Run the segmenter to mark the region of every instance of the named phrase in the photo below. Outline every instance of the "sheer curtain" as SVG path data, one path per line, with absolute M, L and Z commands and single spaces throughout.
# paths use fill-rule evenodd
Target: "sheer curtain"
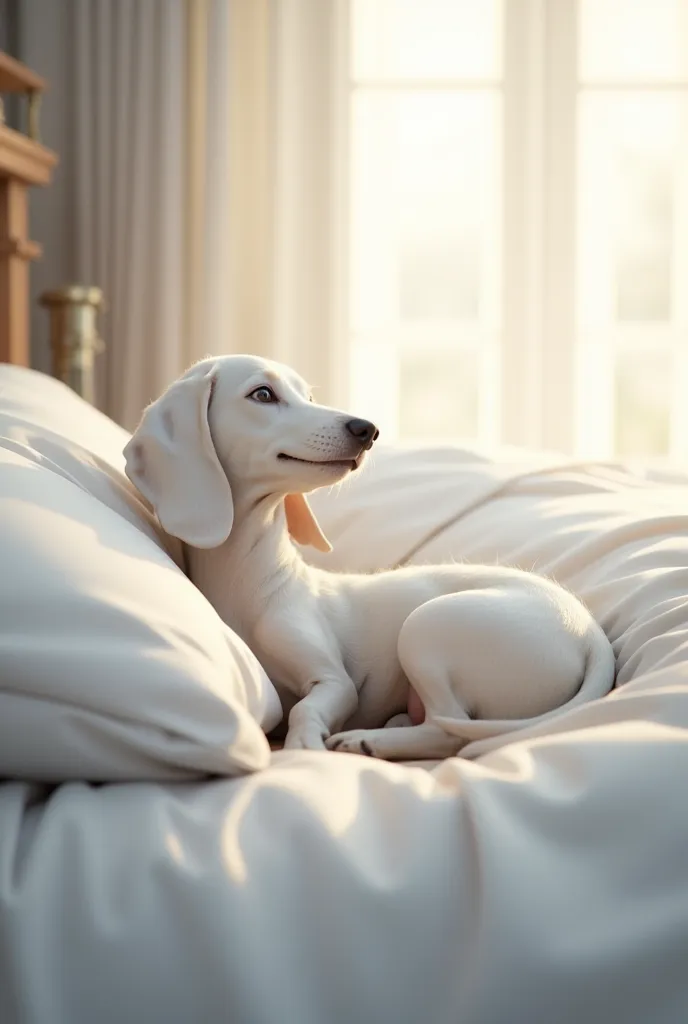
M 175 374 L 189 355 L 183 329 L 185 320 L 185 232 L 184 203 L 186 187 L 185 126 L 185 10 L 180 1 L 139 3 L 134 0 L 76 0 L 70 5 L 74 58 L 71 85 L 73 101 L 73 199 L 75 246 L 74 272 L 78 281 L 98 284 L 105 292 L 108 310 L 103 326 L 108 349 L 101 363 L 100 399 L 107 412 L 131 427 L 144 404 Z
M 291 362 L 318 386 L 321 399 L 332 398 L 344 381 L 336 357 L 333 277 L 336 242 L 332 221 L 334 139 L 328 115 L 331 64 L 327 44 L 333 7 L 311 0 L 53 0 L 47 17 L 43 0 L 21 0 L 21 57 L 51 79 L 44 117 L 46 142 L 58 150 L 63 166 L 55 191 L 35 209 L 33 235 L 47 241 L 45 262 L 36 276 L 35 290 L 72 281 L 101 286 L 108 306 L 101 325 L 108 348 L 99 366 L 98 405 L 120 422 L 132 428 L 145 404 L 192 361 L 207 354 L 250 351 Z M 43 333 L 44 324 L 37 312 L 33 330 Z
M 51 81 L 43 118 L 45 142 L 61 154 L 54 185 L 32 197 L 32 234 L 45 247 L 45 260 L 33 268 L 34 292 L 69 281 L 101 285 L 108 303 L 98 402 L 114 417 L 131 427 L 144 404 L 191 361 L 207 353 L 251 351 L 292 363 L 317 387 L 319 398 L 373 415 L 386 435 L 548 446 L 586 456 L 653 454 L 688 458 L 687 303 L 680 285 L 688 258 L 686 17 L 688 1 L 538 0 L 159 0 L 6 0 L 19 8 L 20 56 Z M 34 310 L 36 364 L 45 367 L 46 314 Z

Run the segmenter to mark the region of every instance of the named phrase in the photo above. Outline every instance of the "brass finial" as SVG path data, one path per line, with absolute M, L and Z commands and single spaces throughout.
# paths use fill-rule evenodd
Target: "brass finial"
M 104 350 L 104 344 L 97 331 L 96 320 L 97 314 L 103 307 L 103 295 L 100 288 L 77 285 L 73 285 L 45 292 L 39 298 L 40 305 L 48 309 L 50 320 L 50 341 L 52 353 L 52 374 L 68 385 L 89 403 L 94 404 L 95 398 L 94 370 L 95 356 Z

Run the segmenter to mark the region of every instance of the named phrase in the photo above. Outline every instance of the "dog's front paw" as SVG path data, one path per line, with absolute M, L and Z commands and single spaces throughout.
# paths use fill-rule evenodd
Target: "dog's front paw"
M 289 728 L 284 743 L 284 749 L 319 750 L 326 750 L 325 742 L 327 738 L 327 733 L 315 723 L 305 723 Z
M 347 731 L 333 735 L 326 740 L 326 748 L 332 751 L 360 754 L 371 757 L 376 757 L 375 743 L 370 730 L 361 729 Z

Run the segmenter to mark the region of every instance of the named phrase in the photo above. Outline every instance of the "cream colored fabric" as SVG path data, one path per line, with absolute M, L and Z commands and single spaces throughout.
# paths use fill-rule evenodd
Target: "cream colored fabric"
M 335 498 L 321 493 L 311 502 L 335 548 L 329 557 L 307 552 L 310 560 L 339 569 L 369 570 L 398 564 L 440 563 L 452 559 L 512 565 L 550 575 L 584 599 L 614 644 L 618 667 L 618 686 L 643 679 L 643 688 L 654 685 L 647 675 L 661 668 L 688 663 L 688 475 L 669 471 L 657 473 L 620 465 L 579 464 L 551 456 L 506 451 L 497 453 L 498 461 L 459 449 L 381 449 L 369 471 L 351 479 Z M 512 738 L 549 734 L 598 720 L 605 722 L 646 714 L 644 704 L 628 703 L 625 689 L 612 698 L 568 713 L 560 721 L 513 734 Z M 478 742 L 464 748 L 463 756 L 473 757 L 502 745 L 504 740 Z
M 129 436 L 55 380 L 18 368 L 0 367 L 0 750 L 0 775 L 54 781 L 73 777 L 97 780 L 195 777 L 206 773 L 233 774 L 264 767 L 270 753 L 260 725 L 273 726 L 281 715 L 276 694 L 253 655 L 225 625 L 180 569 L 181 551 L 164 537 L 123 473 L 122 448 Z
M 472 508 L 479 507 L 496 495 L 511 481 L 536 468 L 557 467 L 562 457 L 540 453 L 536 454 L 505 448 L 496 459 L 452 448 L 388 447 L 376 445 L 363 469 L 347 479 L 335 492 L 320 490 L 309 496 L 309 500 L 334 548 L 333 554 L 315 555 L 308 548 L 303 555 L 315 564 L 338 571 L 367 571 L 392 567 L 408 558 L 418 546 L 447 524 L 457 522 Z
M 615 695 L 569 714 L 550 735 L 516 742 L 475 761 L 452 758 L 431 772 L 346 755 L 293 752 L 274 754 L 270 767 L 242 778 L 180 784 L 63 785 L 54 790 L 15 781 L 0 787 L 0 1021 L 36 1024 L 202 1021 L 411 1024 L 426 1021 L 469 1024 L 649 1024 L 684 1024 L 688 1002 L 688 816 L 685 809 L 688 772 L 688 521 L 688 477 L 667 475 L 652 479 L 617 467 L 561 467 L 553 457 L 500 457 L 498 464 L 462 452 L 381 452 L 370 472 L 313 501 L 336 548 L 323 562 L 369 568 L 398 561 L 434 530 L 437 538 L 419 549 L 415 558 L 483 557 L 551 570 L 586 597 L 615 641 L 622 685 Z
M 308 551 L 309 560 L 338 569 L 370 570 L 398 564 L 433 564 L 453 559 L 511 565 L 552 576 L 583 598 L 614 642 L 618 659 L 620 685 L 664 665 L 684 663 L 683 622 L 688 628 L 688 474 L 612 464 L 578 464 L 548 456 L 502 453 L 499 461 L 460 450 L 381 450 L 370 470 L 352 479 L 337 495 L 315 494 L 311 503 L 335 548 L 330 556 Z
M 220 1022 L 319 1024 L 453 1022 L 464 1024 L 650 1024 L 684 1024 L 688 1002 L 688 817 L 685 812 L 688 706 L 677 691 L 687 684 L 683 681 L 657 699 L 669 724 L 606 725 L 511 748 L 482 765 L 452 758 L 433 774 L 346 755 L 285 752 L 274 757 L 272 767 L 241 779 L 182 785 L 63 786 L 51 794 L 18 782 L 0 789 L 0 1020 L 30 1024 L 88 1024 Z

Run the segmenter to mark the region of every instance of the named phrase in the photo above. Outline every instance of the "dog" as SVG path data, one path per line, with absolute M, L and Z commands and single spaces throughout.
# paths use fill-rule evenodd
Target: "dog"
M 284 747 L 357 753 L 389 760 L 439 759 L 457 754 L 469 740 L 498 736 L 609 693 L 614 681 L 615 658 L 607 637 L 581 602 L 553 581 L 517 569 L 463 564 L 412 567 L 367 574 L 341 574 L 310 567 L 292 542 L 325 551 L 332 550 L 305 497 L 310 491 L 337 483 L 360 469 L 379 432 L 373 423 L 316 403 L 307 384 L 292 369 L 252 355 L 230 355 L 197 362 L 146 410 L 124 453 L 128 478 L 151 505 L 163 529 L 184 543 L 189 576 L 225 621 L 251 648 L 277 688 L 288 724 Z

